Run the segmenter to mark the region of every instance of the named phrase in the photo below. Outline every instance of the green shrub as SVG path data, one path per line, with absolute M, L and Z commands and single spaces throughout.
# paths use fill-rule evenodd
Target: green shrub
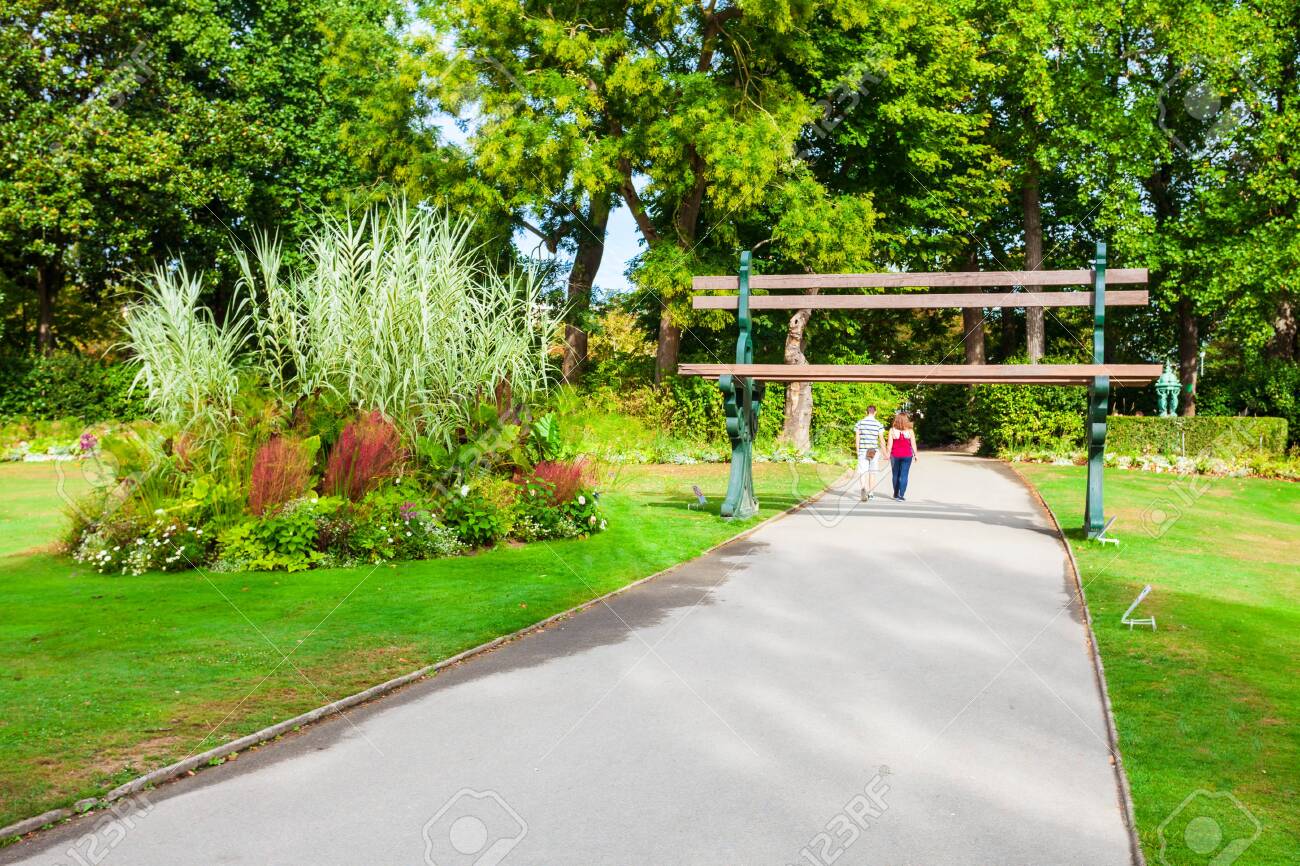
M 921 415 L 916 424 L 917 434 L 922 444 L 934 445 L 964 443 L 980 435 L 976 418 L 973 389 L 964 385 L 924 385 L 916 388 L 911 399 L 912 405 Z
M 242 571 L 247 570 L 296 572 L 310 568 L 324 558 L 324 553 L 318 550 L 318 521 L 335 513 L 344 502 L 334 496 L 316 499 L 302 499 L 288 504 L 274 515 L 242 521 L 222 531 L 219 536 L 219 559 L 214 568 L 220 571 Z
M 723 398 L 715 382 L 696 377 L 675 377 L 662 385 L 633 388 L 625 392 L 607 391 L 603 392 L 616 410 L 631 416 L 656 433 L 665 433 L 692 441 L 720 443 L 725 440 Z
M 973 388 L 972 412 L 974 427 L 981 439 L 980 453 L 994 454 L 1010 450 L 1040 449 L 1066 451 L 1082 447 L 1084 443 L 1084 421 L 1087 405 L 1087 393 L 1084 387 L 1007 385 L 978 385 Z
M 813 394 L 812 439 L 816 447 L 840 451 L 852 451 L 855 447 L 854 424 L 864 416 L 869 405 L 876 405 L 881 419 L 891 417 L 904 398 L 897 386 L 877 383 L 814 383 L 812 389 Z M 779 418 L 783 410 L 783 403 L 774 409 Z
M 429 559 L 453 555 L 464 551 L 464 546 L 455 531 L 438 520 L 426 497 L 409 485 L 386 485 L 370 493 L 350 514 L 339 514 L 317 524 L 321 531 L 321 546 L 341 562 L 405 560 Z
M 785 390 L 787 386 L 783 383 L 767 383 L 762 403 L 760 407 L 757 440 L 765 442 L 771 442 L 777 439 L 782 433 L 784 418 Z M 723 420 L 720 416 L 717 423 L 722 426 Z M 814 404 L 814 414 L 817 408 Z
M 1289 445 L 1300 444 L 1300 365 L 1284 359 L 1258 359 L 1243 369 L 1211 368 L 1198 388 L 1197 403 L 1198 416 L 1234 416 L 1239 414 L 1283 418 L 1287 423 Z
M 132 420 L 144 416 L 144 406 L 140 395 L 130 394 L 134 373 L 127 365 L 107 362 L 74 353 L 59 353 L 40 358 L 8 357 L 0 360 L 0 417 L 11 419 L 24 418 L 43 420 L 77 417 L 88 424 L 106 420 Z
M 443 523 L 455 533 L 462 543 L 470 547 L 479 547 L 493 544 L 506 535 L 507 521 L 497 507 L 478 491 L 466 484 L 446 496 L 439 511 Z
M 600 510 L 598 494 L 590 490 L 580 490 L 568 501 L 554 503 L 554 486 L 544 481 L 531 480 L 524 485 L 517 507 L 514 536 L 523 541 L 531 541 L 580 537 L 602 531 L 606 528 L 606 522 Z
M 1121 454 L 1161 454 L 1177 456 L 1214 455 L 1225 459 L 1254 452 L 1279 457 L 1286 451 L 1288 427 L 1286 420 L 1279 418 L 1198 415 L 1193 417 L 1154 417 L 1112 416 L 1108 422 L 1106 452 Z

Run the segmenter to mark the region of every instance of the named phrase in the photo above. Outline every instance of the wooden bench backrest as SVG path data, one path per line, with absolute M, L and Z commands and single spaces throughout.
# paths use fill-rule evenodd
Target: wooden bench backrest
M 1089 269 L 1066 270 L 970 272 L 826 274 L 789 274 L 751 275 L 749 281 L 750 289 L 793 290 L 840 288 L 890 288 L 913 287 L 943 288 L 956 287 L 1074 286 L 1092 285 L 1094 273 Z M 693 291 L 738 290 L 738 277 L 733 275 L 697 276 L 693 278 Z M 1144 268 L 1128 269 L 1107 269 L 1106 284 L 1147 284 L 1149 271 Z

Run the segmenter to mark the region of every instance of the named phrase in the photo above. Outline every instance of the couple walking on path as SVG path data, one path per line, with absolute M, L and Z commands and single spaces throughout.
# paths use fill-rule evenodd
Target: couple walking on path
M 912 423 L 908 414 L 901 410 L 895 413 L 888 431 L 876 417 L 877 407 L 873 405 L 868 407 L 867 414 L 855 424 L 857 455 L 857 472 L 860 480 L 863 502 L 874 498 L 874 490 L 878 483 L 876 476 L 880 470 L 882 452 L 888 453 L 891 465 L 893 498 L 898 501 L 905 501 L 911 464 L 917 458 L 917 445 Z

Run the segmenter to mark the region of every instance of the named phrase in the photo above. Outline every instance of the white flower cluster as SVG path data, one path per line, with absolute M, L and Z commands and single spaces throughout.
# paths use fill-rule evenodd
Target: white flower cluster
M 150 570 L 172 571 L 191 568 L 198 564 L 194 560 L 201 556 L 203 530 L 185 523 L 166 519 L 165 516 L 156 516 L 155 520 L 141 531 L 138 527 L 133 531 L 134 537 L 123 538 L 119 527 L 102 527 L 85 535 L 73 553 L 74 561 L 89 565 L 102 574 L 116 572 L 125 575 L 139 576 Z

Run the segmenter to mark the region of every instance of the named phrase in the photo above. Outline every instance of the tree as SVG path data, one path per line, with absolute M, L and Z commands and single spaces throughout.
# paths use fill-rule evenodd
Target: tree
M 828 110 L 804 138 L 812 172 L 834 193 L 867 195 L 878 211 L 873 226 L 871 257 L 877 266 L 911 270 L 977 269 L 982 262 L 999 266 L 1002 258 L 991 253 L 983 233 L 1005 204 L 1009 161 L 998 153 L 989 130 L 992 112 L 979 96 L 998 81 L 998 68 L 985 57 L 980 33 L 972 20 L 973 6 L 913 1 L 875 6 L 850 29 L 820 28 L 815 51 L 790 57 L 791 74 L 803 87 L 821 95 Z M 867 343 L 857 351 L 875 354 L 894 351 L 891 343 L 902 348 L 900 361 L 917 360 L 929 353 L 917 336 L 930 325 L 924 314 L 909 314 L 910 324 L 901 327 L 876 316 L 870 328 L 859 331 Z M 981 363 L 984 358 L 984 312 L 977 307 L 963 310 L 959 335 L 968 363 Z
M 219 275 L 234 265 L 225 252 L 228 234 L 255 225 L 303 226 L 339 190 L 362 180 L 339 146 L 338 127 L 356 108 L 321 88 L 321 69 L 334 37 L 364 29 L 381 35 L 372 43 L 387 50 L 385 23 L 399 7 L 379 0 L 357 4 L 328 0 L 294 3 L 276 0 L 253 7 L 181 6 L 159 0 L 120 0 L 91 7 L 52 0 L 17 0 L 0 13 L 0 62 L 7 71 L 0 84 L 0 241 L 8 250 L 3 267 L 24 300 L 36 307 L 35 342 L 46 352 L 56 343 L 59 299 L 70 291 L 94 300 L 154 260 L 184 252 L 191 260 L 216 264 Z
M 875 225 L 878 215 L 869 195 L 831 195 L 805 170 L 782 186 L 777 196 L 769 202 L 765 216 L 772 226 L 770 238 L 754 246 L 760 247 L 770 241 L 772 253 L 769 264 L 783 271 L 828 273 L 870 270 L 876 239 Z M 811 383 L 793 382 L 786 386 L 782 439 L 802 452 L 810 449 L 813 400 Z M 788 320 L 783 353 L 785 363 L 794 365 L 807 364 L 808 328 L 814 310 L 807 308 L 794 311 Z
M 458 56 L 472 60 L 460 65 L 476 83 L 481 123 L 475 135 L 475 161 L 497 186 L 511 186 L 510 210 L 551 209 L 557 200 L 574 212 L 602 196 L 616 196 L 630 209 L 646 248 L 634 279 L 658 311 L 656 380 L 675 370 L 684 327 L 691 315 L 685 302 L 690 274 L 702 268 L 710 253 L 738 237 L 730 224 L 748 209 L 758 208 L 792 173 L 793 144 L 803 124 L 813 118 L 812 101 L 791 87 L 775 57 L 791 43 L 810 38 L 799 27 L 837 4 L 819 2 L 795 9 L 778 0 L 726 4 L 682 0 L 651 6 L 630 2 L 515 3 L 462 0 L 425 9 L 437 32 L 455 45 L 448 62 Z M 539 227 L 543 236 L 582 239 L 579 227 L 552 220 Z M 570 293 L 581 301 L 582 286 L 570 276 Z

